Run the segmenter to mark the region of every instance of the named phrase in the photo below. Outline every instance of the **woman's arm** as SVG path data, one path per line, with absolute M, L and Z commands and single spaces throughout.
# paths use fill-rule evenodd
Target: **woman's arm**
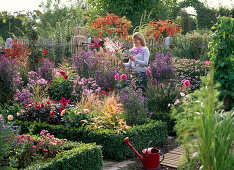
M 130 67 L 131 66 L 131 62 L 133 61 L 129 60 L 128 63 L 123 63 L 124 67 Z
M 135 62 L 137 64 L 138 64 L 143 67 L 148 65 L 149 57 L 150 56 L 149 49 L 147 48 L 145 48 L 143 52 L 143 61 L 141 60 L 136 59 Z

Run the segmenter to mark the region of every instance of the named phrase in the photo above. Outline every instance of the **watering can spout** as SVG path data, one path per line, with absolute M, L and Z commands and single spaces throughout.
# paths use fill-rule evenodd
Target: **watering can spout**
M 130 147 L 139 158 L 143 163 L 143 158 L 138 152 L 129 142 L 129 137 L 126 137 L 123 142 L 124 143 L 128 144 Z

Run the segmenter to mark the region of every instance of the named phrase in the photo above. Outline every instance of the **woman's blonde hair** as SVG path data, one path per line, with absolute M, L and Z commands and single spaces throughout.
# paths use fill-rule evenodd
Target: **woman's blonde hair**
M 141 46 L 146 46 L 145 38 L 144 37 L 141 33 L 137 32 L 133 34 L 133 38 L 139 40 L 140 40 Z

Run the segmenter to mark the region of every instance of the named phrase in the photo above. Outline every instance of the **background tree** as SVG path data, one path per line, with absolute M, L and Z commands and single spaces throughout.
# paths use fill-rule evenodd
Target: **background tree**
M 103 15 L 106 13 L 104 12 L 114 13 L 119 16 L 126 16 L 126 18 L 132 22 L 133 28 L 134 28 L 139 25 L 141 18 L 142 14 L 143 16 L 144 11 L 147 11 L 147 14 L 151 13 L 149 20 L 153 20 L 151 19 L 157 20 L 161 19 L 164 20 L 169 19 L 172 15 L 172 8 L 177 4 L 176 0 L 126 0 L 122 1 L 110 0 L 87 0 L 87 7 L 95 10 L 94 13 L 99 13 Z

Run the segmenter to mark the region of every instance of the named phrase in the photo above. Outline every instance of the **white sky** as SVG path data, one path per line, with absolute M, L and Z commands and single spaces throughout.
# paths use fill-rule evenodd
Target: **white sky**
M 16 11 L 20 11 L 23 10 L 28 11 L 32 11 L 38 9 L 39 9 L 39 5 L 42 1 L 45 2 L 47 1 L 45 0 L 0 0 L 0 11 L 7 11 L 12 13 Z M 207 4 L 211 7 L 215 7 L 215 8 L 219 6 L 220 3 L 223 6 L 228 8 L 232 8 L 234 5 L 233 0 L 199 0 L 203 2 L 206 1 L 207 1 Z M 62 4 L 66 5 L 69 4 L 68 0 L 61 0 Z M 190 11 L 191 10 L 187 11 L 190 12 Z M 181 1 L 183 0 L 178 0 Z M 193 13 L 192 10 L 191 12 Z

